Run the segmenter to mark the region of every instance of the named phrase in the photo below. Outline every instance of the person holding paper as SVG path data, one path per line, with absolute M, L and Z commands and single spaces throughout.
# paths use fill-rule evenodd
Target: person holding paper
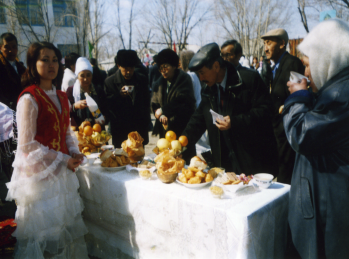
M 237 71 L 234 65 L 222 59 L 219 47 L 215 42 L 201 48 L 194 56 L 189 65 L 190 71 L 197 71 L 200 79 L 205 85 L 202 91 L 202 101 L 190 119 L 183 133 L 188 139 L 190 143 L 196 143 L 202 134 L 208 129 L 208 132 L 214 165 L 225 169 L 230 172 L 250 174 L 264 172 L 276 175 L 278 171 L 278 160 L 276 142 L 273 132 L 271 119 L 272 111 L 272 103 L 267 88 L 264 84 L 258 72 L 244 67 Z M 210 110 L 222 115 L 224 120 L 214 120 Z

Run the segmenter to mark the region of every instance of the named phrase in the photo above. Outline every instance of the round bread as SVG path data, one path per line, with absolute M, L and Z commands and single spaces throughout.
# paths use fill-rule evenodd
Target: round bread
M 195 167 L 201 170 L 202 170 L 206 169 L 207 165 L 208 164 L 204 161 L 199 158 L 201 157 L 195 156 L 191 159 L 189 167 Z
M 100 155 L 100 160 L 104 162 L 106 160 L 111 156 L 113 152 L 110 150 L 107 150 L 103 151 Z

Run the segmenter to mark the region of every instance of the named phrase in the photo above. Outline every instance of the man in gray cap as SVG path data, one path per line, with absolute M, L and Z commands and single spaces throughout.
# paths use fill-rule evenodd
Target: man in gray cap
M 198 73 L 200 80 L 205 84 L 202 91 L 202 101 L 190 119 L 183 133 L 188 139 L 189 143 L 196 143 L 205 131 L 208 130 L 213 162 L 214 166 L 222 167 L 231 172 L 250 174 L 261 172 L 266 172 L 276 175 L 278 171 L 277 152 L 276 142 L 273 132 L 271 119 L 272 109 L 272 103 L 267 89 L 257 71 L 246 69 L 235 70 L 234 65 L 222 59 L 219 47 L 215 42 L 201 48 L 194 56 L 189 65 L 190 70 Z M 213 120 L 210 110 L 222 115 L 225 120 Z
M 293 150 L 288 142 L 285 134 L 281 112 L 285 101 L 290 94 L 288 90 L 287 83 L 290 77 L 290 70 L 304 75 L 304 67 L 302 63 L 298 58 L 291 55 L 285 50 L 288 42 L 288 35 L 286 31 L 282 29 L 275 29 L 271 30 L 261 37 L 264 41 L 264 47 L 267 58 L 273 60 L 275 64 L 273 71 L 273 77 L 271 87 L 271 96 L 274 108 L 273 111 L 273 127 L 278 147 L 279 161 L 279 168 L 278 181 L 284 183 L 290 184 L 295 160 L 295 151 Z

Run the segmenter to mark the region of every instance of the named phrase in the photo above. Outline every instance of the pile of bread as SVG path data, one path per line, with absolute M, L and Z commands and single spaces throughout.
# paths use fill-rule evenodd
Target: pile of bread
M 130 161 L 127 154 L 121 149 L 116 149 L 115 151 L 107 150 L 103 151 L 100 156 L 100 159 L 102 162 L 101 166 L 104 167 L 115 167 L 124 166 L 130 164 Z
M 179 158 L 174 158 L 175 154 L 173 150 L 165 150 L 157 156 L 154 160 L 156 163 L 157 173 L 161 175 L 166 175 L 177 174 L 183 167 L 184 169 L 185 162 L 184 160 Z
M 253 176 L 251 175 L 247 176 L 244 174 L 237 175 L 234 173 L 227 173 L 221 176 L 222 177 L 217 178 L 216 182 L 225 185 L 236 185 L 241 183 L 242 181 L 244 185 L 247 185 L 253 178 Z
M 191 160 L 188 169 L 184 168 L 182 169 L 182 173 L 183 174 L 179 175 L 178 180 L 183 183 L 190 184 L 197 184 L 210 182 L 214 180 L 217 176 L 217 172 L 214 170 L 209 170 L 206 174 L 204 171 L 207 167 L 207 163 L 199 158 L 198 156 L 194 156 Z
M 144 149 L 142 144 L 144 140 L 140 134 L 136 131 L 128 133 L 128 139 L 124 141 L 123 141 L 121 146 L 123 150 L 127 153 L 129 158 L 132 163 L 139 161 L 142 161 L 145 153 Z

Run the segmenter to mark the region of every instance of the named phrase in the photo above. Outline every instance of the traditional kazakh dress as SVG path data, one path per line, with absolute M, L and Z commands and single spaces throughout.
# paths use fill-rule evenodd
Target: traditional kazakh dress
M 15 258 L 55 258 L 59 259 L 68 258 L 88 258 L 86 246 L 84 239 L 87 229 L 82 219 L 81 213 L 83 209 L 83 203 L 78 192 L 79 184 L 76 174 L 67 168 L 67 163 L 73 153 L 79 153 L 76 140 L 70 129 L 69 108 L 68 98 L 64 92 L 58 91 L 52 86 L 53 90 L 45 91 L 34 85 L 25 89 L 20 95 L 17 108 L 18 142 L 17 153 L 13 164 L 14 170 L 11 182 L 7 184 L 9 190 L 7 200 L 16 200 L 18 206 L 15 219 L 17 226 L 14 235 L 17 239 Z

